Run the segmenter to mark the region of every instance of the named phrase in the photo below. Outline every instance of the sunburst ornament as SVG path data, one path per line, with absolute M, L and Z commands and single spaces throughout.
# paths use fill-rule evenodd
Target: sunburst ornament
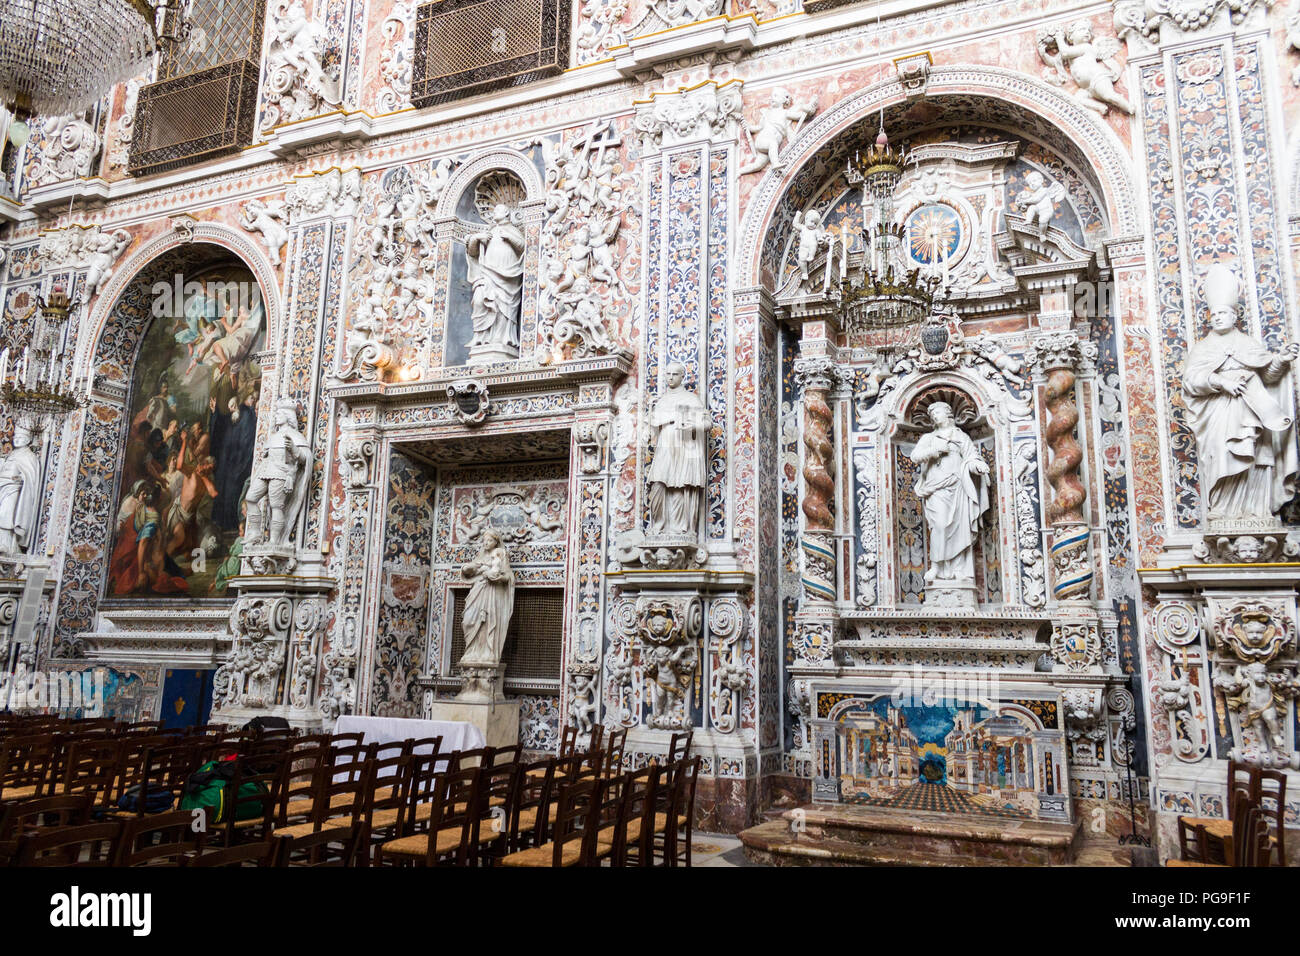
M 905 238 L 909 257 L 916 263 L 927 266 L 953 262 L 956 258 L 962 241 L 962 224 L 959 216 L 953 208 L 943 203 L 932 203 L 919 208 L 910 214 L 905 225 Z

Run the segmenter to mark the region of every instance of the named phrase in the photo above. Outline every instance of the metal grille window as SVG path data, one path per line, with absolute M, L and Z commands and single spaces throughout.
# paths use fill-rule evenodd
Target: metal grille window
M 135 176 L 164 171 L 225 155 L 251 143 L 253 136 L 266 0 L 195 0 L 191 9 L 189 35 L 160 59 L 157 82 L 140 89 L 128 170 Z
M 498 89 L 521 85 L 539 78 L 559 74 L 568 66 L 571 4 L 557 0 L 436 0 L 418 7 L 414 48 L 412 102 L 416 107 L 424 107 Z
M 516 587 L 513 612 L 503 652 L 506 685 L 513 690 L 537 690 L 558 688 L 561 678 L 564 594 L 563 588 Z M 461 620 L 461 611 L 469 589 L 465 587 L 452 588 L 449 612 L 453 620 L 449 664 L 452 672 L 464 651 L 465 641 Z

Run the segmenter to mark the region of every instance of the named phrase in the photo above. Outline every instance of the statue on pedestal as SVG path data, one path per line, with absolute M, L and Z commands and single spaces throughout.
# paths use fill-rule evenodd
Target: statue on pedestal
M 1269 518 L 1295 495 L 1299 465 L 1294 436 L 1295 405 L 1292 390 L 1285 379 L 1300 350 L 1295 342 L 1275 354 L 1259 341 L 1237 328 L 1240 280 L 1232 270 L 1221 264 L 1210 268 L 1204 284 L 1212 331 L 1193 346 L 1188 353 L 1183 383 L 1191 425 L 1196 436 L 1202 483 L 1210 519 Z
M 466 244 L 468 278 L 472 286 L 472 305 L 471 320 L 474 333 L 469 345 L 471 359 L 506 361 L 519 358 L 518 326 L 522 293 L 522 280 L 525 239 L 522 230 L 511 222 L 511 211 L 505 204 L 497 204 L 493 210 L 490 228 L 469 237 Z
M 513 610 L 515 581 L 506 550 L 497 534 L 489 529 L 482 533 L 483 547 L 477 560 L 463 566 L 462 575 L 474 582 L 466 598 L 462 615 L 462 626 L 465 639 L 465 651 L 459 663 L 466 668 L 491 668 L 499 666 Z
M 305 498 L 308 474 L 309 446 L 306 438 L 297 427 L 297 405 L 291 399 L 276 404 L 275 425 L 262 458 L 255 466 L 245 499 L 246 513 L 245 548 L 265 543 L 279 549 L 289 547 L 292 530 Z
M 910 457 L 919 467 L 915 485 L 916 496 L 922 501 L 929 533 L 927 585 L 974 587 L 973 547 L 982 516 L 989 506 L 987 480 L 989 469 L 970 437 L 956 425 L 951 407 L 945 402 L 934 402 L 927 411 L 934 429 L 922 437 Z
M 0 460 L 0 554 L 25 554 L 35 530 L 41 489 L 41 464 L 31 447 L 32 433 L 28 425 L 18 424 L 15 428 L 11 451 Z
M 667 388 L 655 403 L 650 415 L 650 426 L 655 436 L 654 458 L 649 471 L 650 537 L 698 536 L 701 500 L 705 486 L 706 463 L 705 438 L 711 424 L 708 412 L 697 395 L 683 385 L 684 369 L 679 363 L 670 363 L 665 370 Z

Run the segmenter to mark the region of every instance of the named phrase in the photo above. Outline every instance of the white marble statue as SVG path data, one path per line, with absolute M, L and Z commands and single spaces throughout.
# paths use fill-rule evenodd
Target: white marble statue
M 88 267 L 86 283 L 92 294 L 98 294 L 111 277 L 113 264 L 131 242 L 130 234 L 120 229 L 110 233 L 95 233 L 87 238 L 83 247 L 84 260 Z
M 1258 340 L 1237 328 L 1240 282 L 1235 272 L 1219 263 L 1210 268 L 1203 287 L 1210 314 L 1211 332 L 1190 348 L 1182 381 L 1191 425 L 1196 436 L 1202 486 L 1210 519 L 1267 518 L 1277 512 L 1296 492 L 1297 474 L 1300 470 L 1294 435 L 1295 403 L 1288 373 L 1300 350 L 1296 342 L 1273 354 Z
M 798 239 L 796 254 L 796 260 L 800 273 L 801 280 L 805 285 L 810 279 L 810 268 L 819 251 L 829 246 L 833 239 L 833 233 L 823 226 L 821 215 L 817 210 L 810 210 L 805 213 L 796 213 L 793 223 Z M 830 258 L 828 255 L 827 272 L 830 272 Z
M 1080 20 L 1071 24 L 1068 30 L 1059 26 L 1040 35 L 1039 52 L 1044 61 L 1055 68 L 1057 80 L 1071 79 L 1079 88 L 1079 100 L 1084 106 L 1104 114 L 1112 106 L 1129 115 L 1134 113 L 1133 105 L 1113 87 L 1122 72 L 1115 58 L 1120 48 L 1119 40 L 1109 37 L 1094 38 L 1090 21 Z
M 280 2 L 271 12 L 271 41 L 268 48 L 265 96 L 268 106 L 264 127 L 306 118 L 340 104 L 339 81 L 327 73 L 323 63 L 326 39 L 321 27 L 309 19 L 302 1 Z
M 1065 190 L 1063 185 L 1046 179 L 1042 173 L 1032 169 L 1025 177 L 1026 190 L 1019 198 L 1019 206 L 1026 211 L 1026 224 L 1030 226 L 1037 225 L 1040 232 L 1045 232 L 1055 214 L 1055 204 L 1065 198 Z
M 244 230 L 261 233 L 263 243 L 270 257 L 277 265 L 281 262 L 283 249 L 289 238 L 288 230 L 284 224 L 288 218 L 288 213 L 283 203 L 278 201 L 265 201 L 254 199 L 247 202 L 241 211 L 240 222 Z
M 18 424 L 15 429 L 11 451 L 0 460 L 0 554 L 21 554 L 26 552 L 35 531 L 41 488 L 41 467 L 39 459 L 31 447 L 33 434 L 26 425 Z
M 986 478 L 990 470 L 970 437 L 956 425 L 951 407 L 945 402 L 935 402 L 927 410 L 934 429 L 920 438 L 910 457 L 918 466 L 914 493 L 922 501 L 929 534 L 928 551 L 929 566 L 925 574 L 925 583 L 943 587 L 946 583 L 968 587 L 974 584 L 973 548 L 982 517 L 990 505 Z
M 466 243 L 469 280 L 472 286 L 472 314 L 473 337 L 470 342 L 470 359 L 505 361 L 517 358 L 519 353 L 518 328 L 521 298 L 525 239 L 522 230 L 511 222 L 511 211 L 503 204 L 498 204 L 493 211 L 490 228 L 469 237 Z
M 711 425 L 710 416 L 698 396 L 683 385 L 684 369 L 679 363 L 670 363 L 665 370 L 666 388 L 656 401 L 650 413 L 649 425 L 655 437 L 654 458 L 648 473 L 650 516 L 649 536 L 698 536 L 701 502 L 706 480 L 705 438 Z
M 745 127 L 752 135 L 752 145 L 754 156 L 750 163 L 740 170 L 741 175 L 760 171 L 770 165 L 773 169 L 781 169 L 784 165 L 780 158 L 781 149 L 789 138 L 793 137 L 799 125 L 815 113 L 817 105 L 815 99 L 796 106 L 792 97 L 783 87 L 773 91 L 770 107 L 762 109 L 757 125 L 746 120 Z
M 297 405 L 291 400 L 282 400 L 276 406 L 273 432 L 268 437 L 265 452 L 255 466 L 245 499 L 246 513 L 246 528 L 245 541 L 247 546 L 266 544 L 279 549 L 289 547 L 294 525 L 303 504 L 310 467 L 309 443 L 297 426 Z
M 462 627 L 465 639 L 465 651 L 460 661 L 463 667 L 494 667 L 500 664 L 514 604 L 515 579 L 505 547 L 495 532 L 489 529 L 482 533 L 483 547 L 477 559 L 462 567 L 462 575 L 474 582 L 465 600 L 462 616 Z

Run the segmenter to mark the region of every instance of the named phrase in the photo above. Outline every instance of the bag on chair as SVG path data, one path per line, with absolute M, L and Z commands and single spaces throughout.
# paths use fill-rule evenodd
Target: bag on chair
M 206 762 L 187 779 L 179 804 L 179 809 L 190 810 L 203 808 L 208 810 L 208 824 L 226 823 L 229 811 L 226 798 L 229 783 L 234 776 L 236 763 L 234 759 Z M 266 786 L 259 782 L 251 782 L 240 785 L 236 820 L 249 819 L 259 816 L 263 811 L 263 801 L 246 799 L 267 794 Z

